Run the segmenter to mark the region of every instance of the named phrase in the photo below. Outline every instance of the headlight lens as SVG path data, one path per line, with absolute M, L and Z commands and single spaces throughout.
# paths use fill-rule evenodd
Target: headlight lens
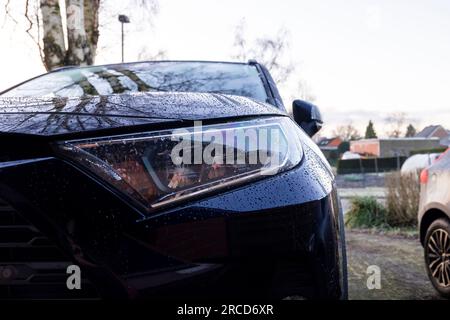
M 202 126 L 198 121 L 193 127 L 137 134 L 58 142 L 58 149 L 65 155 L 99 176 L 117 189 L 126 194 L 150 211 L 169 204 L 219 189 L 226 188 L 291 169 L 300 162 L 303 154 L 298 128 L 289 118 L 269 118 L 255 120 Z

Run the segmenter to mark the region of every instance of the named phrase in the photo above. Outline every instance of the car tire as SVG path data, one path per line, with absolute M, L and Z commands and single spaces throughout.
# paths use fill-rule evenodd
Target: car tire
M 432 283 L 436 290 L 444 297 L 448 299 L 450 298 L 450 220 L 442 218 L 433 222 L 428 229 L 425 237 L 424 246 L 424 255 L 427 272 Z

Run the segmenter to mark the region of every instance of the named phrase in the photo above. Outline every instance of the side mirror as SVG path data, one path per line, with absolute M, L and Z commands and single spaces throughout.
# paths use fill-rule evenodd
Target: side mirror
M 293 115 L 294 119 L 301 128 L 311 137 L 315 135 L 322 127 L 323 123 L 322 117 L 320 111 L 318 107 L 308 102 L 300 100 L 293 100 Z

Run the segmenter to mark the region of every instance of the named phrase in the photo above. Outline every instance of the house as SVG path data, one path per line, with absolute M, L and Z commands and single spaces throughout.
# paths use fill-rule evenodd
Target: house
M 415 137 L 420 138 L 431 138 L 436 137 L 441 139 L 449 136 L 449 132 L 445 128 L 440 125 L 433 125 L 425 127 L 422 131 L 421 131 L 415 135 Z
M 441 147 L 441 139 L 437 137 L 426 138 L 422 137 L 415 137 L 411 138 L 396 138 L 374 139 L 364 139 L 350 142 L 350 151 L 364 156 L 375 157 L 383 157 L 410 156 L 411 152 L 417 150 L 432 149 Z
M 450 131 L 445 129 L 443 126 L 439 125 L 432 125 L 424 128 L 423 130 L 416 134 L 415 138 L 439 138 L 441 141 L 441 145 L 446 146 L 450 146 Z
M 337 137 L 332 137 L 334 138 L 322 138 L 318 143 L 319 148 L 323 151 L 326 150 L 338 150 L 339 145 L 343 142 L 341 138 Z

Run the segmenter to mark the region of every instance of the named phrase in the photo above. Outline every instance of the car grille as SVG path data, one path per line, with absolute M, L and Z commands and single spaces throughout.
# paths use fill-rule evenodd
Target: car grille
M 93 285 L 86 279 L 81 279 L 81 290 L 69 290 L 65 284 L 69 275 L 66 272 L 68 266 L 72 264 L 67 256 L 35 227 L 6 202 L 0 199 L 0 299 L 94 299 L 98 297 L 97 293 Z

